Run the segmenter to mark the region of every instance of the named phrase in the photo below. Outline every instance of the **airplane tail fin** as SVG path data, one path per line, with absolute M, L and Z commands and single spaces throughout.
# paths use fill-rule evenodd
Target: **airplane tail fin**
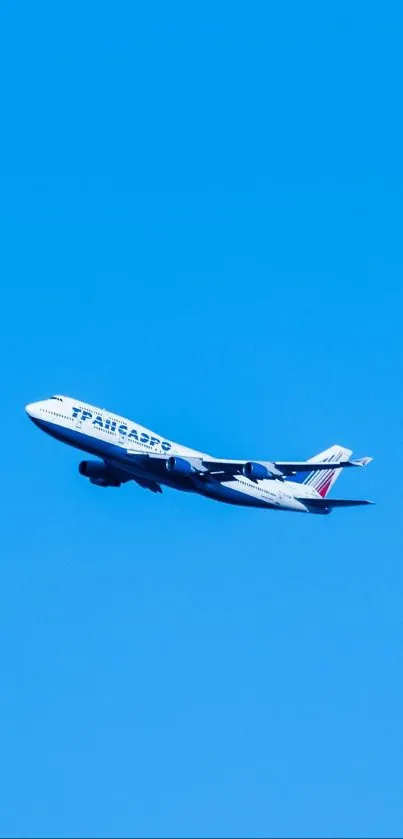
M 337 445 L 334 445 L 313 457 L 307 461 L 307 467 L 312 466 L 312 468 L 307 468 L 306 472 L 299 472 L 294 476 L 287 479 L 310 486 L 318 492 L 323 499 L 327 496 L 331 488 L 343 470 L 340 468 L 331 468 L 331 463 L 336 464 L 341 461 L 348 461 L 353 451 Z M 315 470 L 314 466 L 315 462 L 320 463 L 329 462 L 329 470 L 325 469 Z

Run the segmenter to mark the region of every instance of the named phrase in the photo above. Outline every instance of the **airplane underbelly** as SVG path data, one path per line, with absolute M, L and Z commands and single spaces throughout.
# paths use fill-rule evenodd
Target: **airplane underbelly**
M 243 492 L 236 488 L 220 482 L 195 481 L 196 486 L 195 488 L 198 493 L 215 500 L 234 505 L 251 507 L 268 508 L 273 507 L 263 499 Z

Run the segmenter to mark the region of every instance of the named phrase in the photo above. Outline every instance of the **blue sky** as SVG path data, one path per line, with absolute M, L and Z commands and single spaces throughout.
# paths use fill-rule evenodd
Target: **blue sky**
M 402 440 L 402 230 L 401 4 L 352 3 L 114 5 L 9 3 L 1 25 L 2 116 L 1 159 L 3 426 L 0 575 L 0 831 L 3 836 L 399 836 L 402 830 L 402 543 L 401 510 Z M 43 436 L 24 416 L 25 403 L 60 392 L 112 409 L 182 443 L 225 457 L 303 459 L 337 442 L 375 458 L 369 469 L 342 476 L 332 494 L 375 499 L 374 508 L 340 511 L 326 518 L 243 510 L 168 491 L 158 498 L 133 486 L 108 491 L 92 487 L 76 473 L 80 454 Z

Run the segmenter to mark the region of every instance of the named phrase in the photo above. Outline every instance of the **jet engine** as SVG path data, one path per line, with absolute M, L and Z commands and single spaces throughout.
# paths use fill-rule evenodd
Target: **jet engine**
M 171 473 L 183 477 L 188 477 L 196 471 L 192 465 L 189 461 L 181 457 L 171 456 L 166 462 L 166 469 Z
M 81 461 L 79 464 L 78 470 L 80 474 L 88 478 L 92 484 L 104 487 L 118 487 L 122 484 L 119 479 L 117 470 L 107 465 L 101 461 Z
M 254 462 L 248 462 L 244 464 L 242 471 L 245 477 L 251 479 L 260 480 L 270 478 L 272 475 L 272 473 L 267 467 L 260 463 Z

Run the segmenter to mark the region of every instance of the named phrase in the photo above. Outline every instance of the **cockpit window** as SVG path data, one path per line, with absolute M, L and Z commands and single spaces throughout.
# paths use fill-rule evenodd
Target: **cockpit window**
M 52 399 L 62 402 L 63 401 L 61 397 L 56 396 L 53 396 L 49 398 Z

